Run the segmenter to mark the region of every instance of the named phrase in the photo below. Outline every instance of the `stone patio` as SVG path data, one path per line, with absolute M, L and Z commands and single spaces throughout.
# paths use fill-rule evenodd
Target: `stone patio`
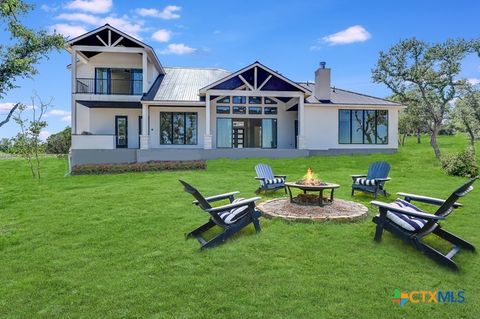
M 368 208 L 361 204 L 355 202 L 339 199 L 335 199 L 331 205 L 325 205 L 324 207 L 312 206 L 303 206 L 292 203 L 286 198 L 277 198 L 260 203 L 257 207 L 266 217 L 279 218 L 296 221 L 323 221 L 350 222 L 366 219 L 368 212 Z

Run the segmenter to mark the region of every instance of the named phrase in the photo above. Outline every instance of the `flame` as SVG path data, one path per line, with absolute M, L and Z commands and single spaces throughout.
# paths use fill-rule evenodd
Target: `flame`
M 313 185 L 318 185 L 322 184 L 322 183 L 318 177 L 313 171 L 311 168 L 308 168 L 306 173 L 303 177 L 302 180 L 299 181 L 300 184 L 305 185 L 310 185 L 315 186 Z

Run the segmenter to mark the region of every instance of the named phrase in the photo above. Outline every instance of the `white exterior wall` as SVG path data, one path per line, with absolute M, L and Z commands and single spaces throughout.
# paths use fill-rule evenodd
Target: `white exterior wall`
M 88 64 L 80 63 L 77 64 L 77 78 L 95 78 L 95 68 L 101 67 L 120 68 L 131 68 L 142 69 L 142 55 L 135 53 L 118 53 L 102 52 L 90 58 Z
M 216 109 L 217 103 L 212 101 L 211 106 L 211 114 L 210 118 L 211 124 L 212 147 L 216 149 L 216 121 L 217 117 L 222 118 L 237 118 L 241 119 L 254 118 L 262 119 L 267 118 L 273 118 L 277 119 L 277 149 L 295 149 L 295 120 L 297 120 L 297 111 L 286 112 L 284 103 L 263 105 L 269 107 L 278 107 L 278 114 L 274 115 L 256 114 L 248 114 L 248 106 L 258 106 L 260 105 L 246 104 L 238 104 L 241 106 L 247 106 L 247 114 L 232 114 L 233 111 L 231 107 L 231 114 L 217 114 Z M 220 105 L 226 105 L 225 103 Z
M 191 148 L 195 149 L 196 148 L 203 149 L 204 142 L 205 122 L 205 107 L 164 107 L 150 106 L 149 109 L 150 118 L 149 125 L 149 133 L 150 137 L 149 142 L 149 148 L 178 148 L 182 149 Z M 197 129 L 197 145 L 166 145 L 160 144 L 160 112 L 193 112 L 197 113 L 198 128 Z
M 396 149 L 398 146 L 398 109 L 389 107 L 388 108 L 360 106 L 350 107 L 352 106 L 311 106 L 305 105 L 305 134 L 307 149 L 312 150 L 345 149 L 360 149 L 365 148 L 372 149 L 376 148 L 385 149 Z M 384 110 L 388 110 L 388 144 L 338 144 L 339 122 L 338 116 L 340 109 Z
M 93 108 L 89 112 L 90 116 L 89 120 L 90 124 L 90 128 L 89 132 L 93 134 L 106 135 L 115 135 L 115 116 L 127 116 L 128 124 L 128 148 L 139 148 L 139 134 L 138 117 L 141 116 L 141 109 L 127 109 Z

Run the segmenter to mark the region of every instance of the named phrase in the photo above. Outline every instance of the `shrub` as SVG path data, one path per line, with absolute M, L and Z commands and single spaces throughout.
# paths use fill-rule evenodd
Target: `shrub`
M 75 165 L 72 169 L 72 175 L 93 174 L 105 174 L 114 173 L 135 172 L 154 171 L 177 170 L 185 170 L 206 169 L 206 162 L 202 160 L 194 160 L 190 161 L 152 161 L 141 163 L 113 164 L 89 164 Z
M 479 171 L 477 162 L 475 154 L 472 149 L 468 149 L 456 154 L 448 154 L 442 157 L 441 163 L 443 168 L 448 175 L 468 177 L 472 177 L 477 176 Z
M 71 130 L 69 126 L 62 131 L 58 133 L 52 135 L 47 138 L 46 153 L 55 154 L 68 154 L 71 144 Z

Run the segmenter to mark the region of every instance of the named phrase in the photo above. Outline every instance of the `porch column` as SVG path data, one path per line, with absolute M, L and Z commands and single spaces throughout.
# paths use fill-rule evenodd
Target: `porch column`
M 210 95 L 208 92 L 206 95 L 206 105 L 205 114 L 206 118 L 205 119 L 205 125 L 204 144 L 204 149 L 212 149 L 212 137 L 210 127 Z
M 149 122 L 149 108 L 147 104 L 142 104 L 142 134 L 140 137 L 140 149 L 149 149 L 149 130 L 148 126 Z
M 142 78 L 143 92 L 144 94 L 148 92 L 148 62 L 147 55 L 144 51 L 142 54 Z
M 71 59 L 72 57 L 71 66 L 72 82 L 72 86 L 71 91 L 72 89 L 71 111 L 71 128 L 72 134 L 77 134 L 76 115 L 76 92 L 77 70 L 77 52 L 75 48 L 75 47 L 72 48 L 72 52 Z
M 305 135 L 305 125 L 304 104 L 304 97 L 302 93 L 299 97 L 298 110 L 298 139 L 297 143 L 298 149 L 305 149 L 307 148 L 306 144 Z

